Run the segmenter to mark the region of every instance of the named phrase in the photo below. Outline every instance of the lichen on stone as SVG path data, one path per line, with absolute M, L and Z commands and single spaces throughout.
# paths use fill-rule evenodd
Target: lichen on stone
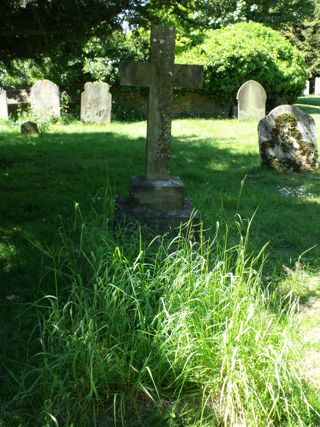
M 270 132 L 271 139 L 260 142 L 260 150 L 262 165 L 272 167 L 280 171 L 286 170 L 297 171 L 304 171 L 311 170 L 317 167 L 317 161 L 318 155 L 316 146 L 308 141 L 304 140 L 298 126 L 297 118 L 292 113 L 283 113 L 274 118 L 275 125 Z

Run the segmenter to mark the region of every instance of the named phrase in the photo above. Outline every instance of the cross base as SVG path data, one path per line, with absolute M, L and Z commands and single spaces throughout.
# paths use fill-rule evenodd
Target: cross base
M 192 225 L 193 235 L 197 235 L 198 233 L 199 216 L 194 214 L 191 203 L 186 199 L 184 203 L 183 209 L 175 210 L 153 210 L 144 208 L 136 204 L 131 197 L 116 197 L 115 214 L 115 225 L 121 226 L 131 224 L 135 222 L 142 224 L 154 232 L 164 232 L 178 230 L 182 225 L 187 223 L 192 217 Z
M 163 211 L 178 210 L 183 210 L 185 202 L 185 187 L 182 181 L 179 177 L 170 177 L 167 179 L 152 179 L 140 176 L 132 176 L 130 183 L 130 192 L 129 197 L 134 201 L 136 205 L 142 208 L 147 209 Z

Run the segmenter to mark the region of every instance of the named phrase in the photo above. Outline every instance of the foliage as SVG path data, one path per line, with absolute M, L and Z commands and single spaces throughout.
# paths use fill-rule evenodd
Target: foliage
M 314 14 L 309 18 L 290 26 L 286 26 L 282 33 L 295 45 L 304 56 L 306 64 L 307 64 L 309 77 L 315 77 L 320 75 L 320 59 L 318 53 L 320 49 L 320 2 L 318 1 Z
M 103 212 L 102 222 L 85 223 L 77 207 L 76 232 L 68 236 L 62 227 L 53 249 L 44 248 L 45 255 L 49 257 L 57 292 L 41 299 L 33 308 L 40 312 L 41 319 L 38 326 L 41 347 L 36 368 L 28 369 L 18 400 L 30 402 L 31 415 L 36 414 L 33 425 L 42 425 L 54 418 L 59 424 L 84 426 L 104 420 L 107 424 L 132 425 L 150 425 L 158 419 L 176 425 L 175 419 L 186 426 L 199 425 L 271 424 L 304 425 L 310 423 L 312 416 L 302 383 L 292 364 L 291 331 L 293 324 L 294 303 L 289 303 L 286 309 L 275 303 L 272 315 L 270 308 L 271 296 L 261 290 L 261 254 L 254 258 L 247 254 L 248 235 L 239 221 L 240 243 L 229 248 L 227 241 L 217 234 L 212 241 L 191 244 L 187 236 L 180 235 L 172 241 L 159 237 L 146 245 L 137 232 L 121 230 L 114 240 L 105 220 L 111 213 Z M 130 239 L 124 247 L 119 243 L 130 234 Z
M 254 79 L 263 85 L 266 90 L 269 101 L 275 102 L 279 97 L 291 102 L 302 93 L 307 76 L 302 55 L 279 33 L 258 23 L 240 23 L 224 29 L 207 31 L 203 42 L 183 52 L 178 55 L 177 62 L 202 64 L 204 68 L 204 90 L 218 99 L 234 100 L 238 89 L 247 80 Z
M 305 18 L 312 15 L 314 8 L 314 0 L 262 0 L 258 1 L 254 0 L 194 0 L 197 13 L 194 20 L 199 28 L 201 23 L 205 28 L 211 27 L 215 28 L 219 27 L 223 27 L 232 23 L 247 21 L 259 22 L 276 29 L 280 28 L 285 24 L 289 24 L 298 23 Z
M 16 88 L 21 87 L 31 86 L 36 80 L 46 78 L 52 80 L 61 87 L 81 87 L 85 81 L 96 80 L 107 81 L 110 85 L 118 84 L 118 66 L 119 62 L 129 60 L 142 61 L 147 58 L 149 50 L 149 32 L 142 30 L 136 30 L 136 31 L 124 33 L 120 31 L 115 31 L 111 37 L 105 38 L 93 37 L 88 40 L 83 47 L 79 56 L 69 60 L 63 57 L 63 52 L 56 51 L 50 58 L 46 56 L 35 59 L 14 59 L 10 63 L 6 64 L 0 62 L 0 85 L 8 88 L 12 87 Z
M 0 207 L 0 284 L 0 311 L 2 350 L 0 361 L 0 423 L 7 427 L 45 425 L 43 408 L 54 416 L 59 412 L 58 402 L 68 389 L 62 404 L 66 405 L 80 394 L 80 402 L 89 402 L 77 412 L 75 425 L 91 422 L 84 418 L 97 403 L 102 419 L 111 406 L 132 418 L 137 411 L 146 425 L 190 426 L 203 404 L 201 395 L 195 393 L 208 383 L 208 394 L 217 386 L 219 397 L 221 389 L 216 379 L 226 373 L 229 400 L 225 400 L 232 415 L 234 395 L 246 382 L 260 387 L 265 374 L 270 372 L 270 382 L 263 383 L 262 399 L 267 397 L 266 383 L 277 388 L 272 382 L 273 373 L 279 373 L 280 383 L 288 392 L 282 401 L 274 395 L 276 407 L 281 411 L 287 403 L 289 411 L 301 403 L 297 417 L 290 424 L 297 427 L 299 415 L 305 425 L 316 426 L 318 421 L 307 423 L 307 409 L 294 391 L 285 387 L 296 384 L 294 375 L 286 382 L 285 366 L 293 372 L 290 347 L 286 346 L 278 364 L 272 364 L 283 342 L 290 334 L 295 317 L 290 304 L 279 305 L 281 295 L 273 292 L 286 278 L 286 295 L 293 291 L 301 295 L 301 286 L 292 277 L 296 260 L 310 276 L 310 281 L 320 294 L 320 281 L 313 274 L 320 266 L 318 214 L 320 199 L 320 171 L 307 174 L 277 174 L 259 167 L 256 122 L 239 122 L 235 120 L 188 120 L 173 120 L 172 157 L 171 166 L 172 174 L 181 176 L 194 206 L 201 214 L 206 229 L 205 238 L 212 246 L 183 244 L 169 247 L 166 241 L 144 246 L 137 235 L 115 236 L 109 227 L 112 213 L 113 194 L 105 198 L 98 190 L 104 187 L 107 174 L 116 194 L 127 195 L 130 175 L 143 174 L 145 154 L 145 123 L 112 123 L 108 126 L 74 123 L 68 126 L 52 125 L 47 134 L 21 135 L 17 126 L 0 125 L 0 185 L 2 197 Z M 108 391 L 102 387 L 107 369 L 114 378 L 110 360 L 96 365 L 104 355 L 119 356 L 114 365 L 117 371 L 130 350 L 134 361 L 146 354 L 146 344 L 164 365 L 148 362 L 136 373 L 136 364 L 124 363 L 122 374 Z M 160 390 L 160 399 L 154 394 L 155 388 L 145 366 L 157 374 L 173 361 L 178 385 L 186 379 L 184 392 L 173 394 L 174 387 Z M 248 282 L 240 281 L 248 276 L 252 256 L 269 240 L 267 259 L 262 276 L 258 260 Z M 311 96 L 301 108 L 312 114 L 320 125 L 320 99 Z M 241 236 L 256 209 L 247 244 L 240 240 L 234 219 L 237 212 L 242 217 Z M 64 374 L 71 382 L 50 382 L 38 400 L 37 395 L 48 378 L 66 378 L 58 367 L 69 366 L 73 361 L 77 364 Z M 119 322 L 109 324 L 120 335 L 106 336 L 107 328 L 98 331 L 97 324 L 107 325 L 112 307 Z M 207 403 L 214 414 L 225 407 L 214 395 Z M 74 223 L 73 201 L 80 202 L 83 219 Z M 119 346 L 107 348 L 100 344 L 119 336 L 125 338 Z M 56 264 L 44 261 L 34 245 L 40 245 Z M 171 317 L 165 317 L 158 298 L 160 292 L 167 302 L 166 309 Z M 44 346 L 50 351 L 46 362 L 38 339 L 41 335 L 45 338 Z M 315 290 L 303 288 L 304 300 L 315 297 Z M 248 395 L 247 413 L 254 408 L 249 394 L 238 394 L 240 401 Z M 95 400 L 96 393 L 102 396 L 112 392 L 115 400 Z M 19 402 L 18 382 L 22 393 L 31 390 L 23 404 Z M 255 345 L 255 330 L 260 332 L 267 318 L 271 326 L 264 328 Z M 163 422 L 158 424 L 146 416 L 154 411 Z M 216 372 L 225 350 L 225 371 Z M 237 334 L 251 313 L 248 326 L 253 328 Z M 65 327 L 48 336 L 42 333 L 53 329 L 54 325 Z M 60 425 L 69 427 L 66 416 L 71 417 L 72 404 Z M 51 390 L 58 390 L 52 401 L 44 402 Z M 228 240 L 223 230 L 215 235 L 217 221 L 221 230 L 228 228 Z M 320 387 L 318 381 L 316 407 L 320 408 Z M 144 332 L 155 332 L 156 325 L 158 342 Z M 161 315 L 151 323 L 147 322 L 155 311 Z M 221 246 L 227 239 L 228 252 L 225 256 Z M 104 418 L 96 425 L 114 425 Z M 128 347 L 136 338 L 142 346 Z M 221 306 L 207 303 L 210 298 L 220 302 Z M 190 355 L 193 349 L 199 350 L 201 357 Z M 243 296 L 237 312 L 238 291 Z M 164 385 L 173 369 L 169 370 L 160 386 Z M 260 368 L 258 360 L 266 361 L 266 353 L 269 361 Z M 121 333 L 131 330 L 136 334 L 132 337 Z M 214 335 L 212 331 L 220 331 L 226 339 Z M 96 220 L 97 212 L 103 212 L 102 221 Z M 105 201 L 110 208 L 106 212 L 101 208 Z M 239 188 L 247 174 L 240 198 Z M 115 285 L 113 295 L 106 283 Z M 128 387 L 122 387 L 128 377 L 131 381 Z M 236 265 L 245 269 L 235 274 Z M 190 356 L 185 368 L 180 363 Z M 58 225 L 60 232 L 52 244 Z M 147 391 L 135 386 L 148 385 Z M 54 277 L 61 286 L 55 289 Z M 30 375 L 22 376 L 26 367 Z M 149 391 L 155 403 L 145 394 Z M 231 327 L 230 319 L 238 320 Z M 272 346 L 261 348 L 268 341 Z M 8 404 L 14 399 L 18 406 Z M 261 417 L 258 409 L 253 416 Z M 206 277 L 206 267 L 212 275 Z M 123 284 L 125 293 L 118 291 Z M 94 280 L 100 285 L 92 288 Z M 277 425 L 286 425 L 283 419 Z
M 70 60 L 81 51 L 83 45 L 92 35 L 102 34 L 106 37 L 111 34 L 114 29 L 120 27 L 122 21 L 121 14 L 128 9 L 136 7 L 139 0 L 71 0 L 67 1 L 53 0 L 31 1 L 22 2 L 10 0 L 2 0 L 0 8 L 0 51 L 2 60 L 17 58 L 32 58 L 43 55 L 50 56 L 50 53 L 58 51 L 64 53 L 66 59 Z
M 114 32 L 112 37 L 108 40 L 101 38 L 94 37 L 87 42 L 83 49 L 83 73 L 96 80 L 106 80 L 113 85 L 118 82 L 118 64 L 122 61 L 134 60 L 135 61 L 142 61 L 146 60 L 149 53 L 149 32 L 142 30 L 136 30 L 136 31 L 124 33 L 120 32 Z

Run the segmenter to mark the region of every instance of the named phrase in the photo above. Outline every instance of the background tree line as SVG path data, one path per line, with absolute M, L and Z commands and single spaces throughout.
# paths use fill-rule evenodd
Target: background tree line
M 117 64 L 123 60 L 147 60 L 149 40 L 148 31 L 152 23 L 175 24 L 178 32 L 177 45 L 178 52 L 191 49 L 200 44 L 208 37 L 208 31 L 225 28 L 241 22 L 256 22 L 272 28 L 287 38 L 303 54 L 309 76 L 320 74 L 320 61 L 317 54 L 320 47 L 320 0 L 262 0 L 258 2 L 251 0 L 62 0 L 2 0 L 0 7 L 0 83 L 6 87 L 15 87 L 29 85 L 38 78 L 49 78 L 63 86 L 95 79 L 107 80 L 111 84 L 117 84 Z M 300 72 L 300 80 L 305 79 L 306 75 Z M 300 87 L 301 83 L 295 82 L 295 88 Z M 224 37 L 228 37 L 228 32 L 224 32 Z

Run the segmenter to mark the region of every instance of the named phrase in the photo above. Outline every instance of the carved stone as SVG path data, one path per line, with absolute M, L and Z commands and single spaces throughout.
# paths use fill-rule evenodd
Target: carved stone
M 22 123 L 20 130 L 21 129 L 21 134 L 35 134 L 39 133 L 39 129 L 38 128 L 37 123 L 29 121 Z
M 129 199 L 118 199 L 116 208 L 116 212 L 141 221 L 152 222 L 151 217 L 158 226 L 161 222 L 164 229 L 188 219 L 192 212 L 192 207 L 184 198 L 185 189 L 181 179 L 177 177 L 171 177 L 169 172 L 173 91 L 174 87 L 197 88 L 202 87 L 203 71 L 202 66 L 174 64 L 175 48 L 175 27 L 152 26 L 151 35 L 151 51 L 149 63 L 125 63 L 120 65 L 120 81 L 122 85 L 149 87 L 147 135 L 146 177 L 132 177 Z
M 101 82 L 87 82 L 84 87 L 84 91 L 81 95 L 81 120 L 88 123 L 109 124 L 111 121 L 111 117 L 112 97 L 109 91 L 110 87 L 107 83 Z
M 31 107 L 34 113 L 38 116 L 49 116 L 60 117 L 60 107 L 59 88 L 56 84 L 49 80 L 39 80 L 32 86 L 30 94 L 30 99 Z
M 259 120 L 265 116 L 266 110 L 266 102 L 267 96 L 263 86 L 259 83 L 253 80 L 249 80 L 242 85 L 238 91 L 237 95 L 238 105 L 238 119 L 239 121 L 251 119 Z
M 316 134 L 316 127 L 314 119 L 309 115 L 302 112 L 299 108 L 289 105 L 282 105 L 271 111 L 267 116 L 260 120 L 258 127 L 260 156 L 262 165 L 270 167 L 280 171 L 308 171 L 316 168 L 318 164 L 318 156 Z
M 7 93 L 4 89 L 0 87 L 0 119 L 7 120 L 8 118 L 8 110 L 7 97 Z

